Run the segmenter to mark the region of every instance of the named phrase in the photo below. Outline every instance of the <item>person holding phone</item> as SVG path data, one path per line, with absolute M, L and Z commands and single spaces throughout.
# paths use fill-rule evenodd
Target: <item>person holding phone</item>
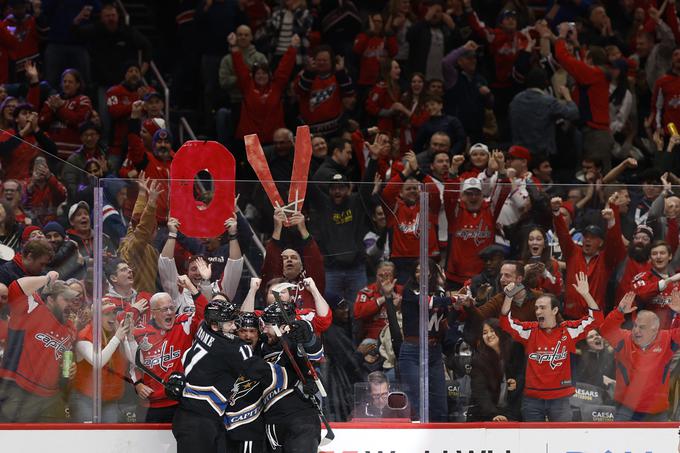
M 101 394 L 102 400 L 101 421 L 107 423 L 119 423 L 118 401 L 124 396 L 127 374 L 128 364 L 134 362 L 133 350 L 129 342 L 134 340 L 131 335 L 131 328 L 133 324 L 132 312 L 128 312 L 120 318 L 116 315 L 120 312 L 117 306 L 106 297 L 102 301 L 102 316 L 101 359 L 99 365 L 101 369 Z M 93 340 L 93 324 L 92 322 L 78 333 L 77 341 L 75 346 L 77 370 L 73 391 L 70 400 L 71 415 L 73 420 L 79 422 L 92 421 L 93 375 L 95 363 L 95 350 Z

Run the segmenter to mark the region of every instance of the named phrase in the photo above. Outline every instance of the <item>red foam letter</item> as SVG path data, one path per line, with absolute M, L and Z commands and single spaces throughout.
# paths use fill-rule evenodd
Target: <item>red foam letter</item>
M 221 235 L 224 231 L 224 222 L 234 214 L 235 182 L 235 160 L 231 153 L 222 145 L 214 141 L 187 141 L 176 153 L 171 165 L 171 182 L 170 215 L 180 221 L 182 234 L 193 237 L 215 237 Z M 206 169 L 213 177 L 214 195 L 209 205 L 204 209 L 199 209 L 199 205 L 194 196 L 194 179 L 197 173 Z

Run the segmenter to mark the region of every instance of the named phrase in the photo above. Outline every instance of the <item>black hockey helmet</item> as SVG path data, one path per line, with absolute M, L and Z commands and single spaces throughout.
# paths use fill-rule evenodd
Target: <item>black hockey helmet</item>
M 212 299 L 205 308 L 204 317 L 208 324 L 225 322 L 237 319 L 238 315 L 235 305 L 227 301 L 216 299 Z
M 259 329 L 260 324 L 259 323 L 259 318 L 255 313 L 251 312 L 242 312 L 239 316 L 239 328 L 254 328 Z
M 281 325 L 286 324 L 284 315 L 281 310 L 277 303 L 266 306 L 261 317 L 264 323 L 269 324 Z M 286 303 L 282 303 L 281 305 L 287 314 L 287 318 L 294 322 L 295 318 L 295 308 L 292 304 Z

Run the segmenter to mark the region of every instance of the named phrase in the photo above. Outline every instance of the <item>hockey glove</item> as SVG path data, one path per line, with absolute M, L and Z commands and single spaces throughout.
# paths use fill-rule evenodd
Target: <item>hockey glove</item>
M 177 372 L 173 372 L 167 379 L 164 383 L 165 392 L 168 398 L 179 401 L 181 399 L 186 382 L 185 376 L 181 373 Z
M 301 320 L 297 320 L 292 323 L 291 330 L 288 335 L 289 340 L 294 343 L 300 344 L 304 344 L 309 342 L 313 337 L 314 333 L 311 324 L 307 321 Z

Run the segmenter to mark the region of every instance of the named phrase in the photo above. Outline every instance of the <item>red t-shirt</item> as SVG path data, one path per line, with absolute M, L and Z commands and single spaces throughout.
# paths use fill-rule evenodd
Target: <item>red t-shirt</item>
M 26 295 L 15 280 L 9 285 L 8 300 L 10 312 L 8 339 L 0 374 L 3 379 L 12 380 L 21 388 L 38 396 L 49 397 L 58 393 L 63 351 L 71 350 L 75 335 L 75 329 L 71 323 L 62 324 L 40 298 L 37 294 Z

